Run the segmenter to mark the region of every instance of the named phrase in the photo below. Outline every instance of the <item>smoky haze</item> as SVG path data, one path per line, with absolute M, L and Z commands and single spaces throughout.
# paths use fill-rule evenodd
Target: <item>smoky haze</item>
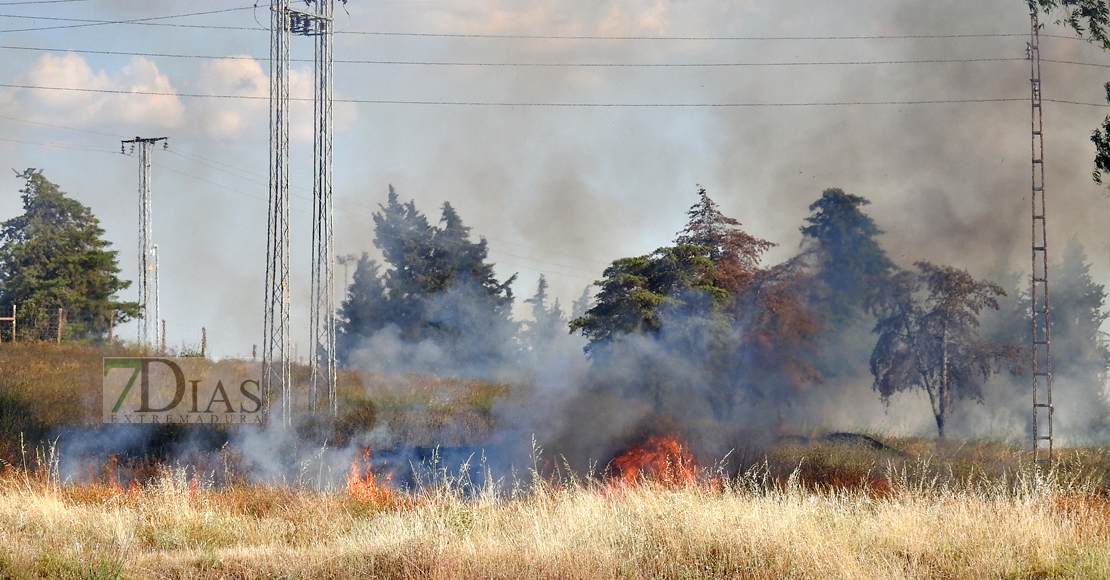
M 370 217 L 391 184 L 427 212 L 450 200 L 476 236 L 486 236 L 501 280 L 516 272 L 517 317 L 542 272 L 565 307 L 617 257 L 641 255 L 672 242 L 700 183 L 750 233 L 780 244 L 766 258 L 773 264 L 797 253 L 806 208 L 828 186 L 871 199 L 867 211 L 886 232 L 880 242 L 900 267 L 921 259 L 968 269 L 977 278 L 997 279 L 1029 269 L 1029 126 L 1026 4 L 1020 0 L 843 2 L 740 0 L 703 3 L 657 0 L 415 1 L 348 3 L 334 51 L 338 60 L 498 63 L 787 63 L 999 59 L 978 62 L 714 67 L 541 67 L 336 64 L 336 97 L 343 99 L 522 104 L 512 105 L 338 104 L 335 166 L 337 254 L 376 254 Z M 163 316 L 168 322 L 171 346 L 197 342 L 203 326 L 217 356 L 248 356 L 261 337 L 266 215 L 267 118 L 265 102 L 69 94 L 0 87 L 0 124 L 11 141 L 0 141 L 0 152 L 11 167 L 46 167 L 46 176 L 96 212 L 119 254 L 125 277 L 135 279 L 136 160 L 117 155 L 116 139 L 170 134 L 171 150 L 155 153 L 154 231 L 160 248 Z M 62 49 L 47 53 L 6 50 L 0 73 L 8 84 L 258 95 L 267 88 L 266 31 L 135 28 L 121 35 L 104 27 L 9 34 L 13 43 Z M 1044 98 L 1099 105 L 1044 104 L 1050 257 L 1073 235 L 1087 248 L 1096 281 L 1108 275 L 1105 191 L 1091 182 L 1093 148 L 1087 138 L 1106 113 L 1102 83 L 1110 78 L 1107 55 L 1049 22 L 1042 43 Z M 910 431 L 930 428 L 926 406 L 902 416 L 877 404 L 865 372 L 825 392 L 822 412 L 796 417 L 797 425 L 854 425 Z M 293 181 L 294 339 L 307 353 L 310 144 L 303 138 L 309 115 L 304 107 L 294 111 Z M 381 31 L 460 35 L 655 37 L 891 37 L 826 40 L 610 40 L 359 35 Z M 162 5 L 138 3 L 69 7 L 68 16 L 106 19 L 165 15 Z M 251 55 L 255 60 L 205 60 L 65 53 L 64 49 L 135 51 L 137 46 L 152 53 Z M 758 107 L 540 107 L 528 103 L 641 104 L 766 104 Z M 257 27 L 249 9 L 187 21 L 228 26 Z M 1016 99 L 1010 102 L 812 106 L 801 103 Z M 534 410 L 545 422 L 522 420 L 520 429 L 556 432 L 565 415 Z M 18 182 L 11 180 L 0 202 L 3 219 L 19 214 Z M 578 361 L 565 374 L 547 367 L 553 382 L 571 388 L 583 372 Z M 294 94 L 311 72 L 303 62 L 294 65 Z M 194 2 L 189 10 L 225 9 L 225 3 Z M 311 57 L 308 43 L 294 43 L 294 58 Z M 1012 34 L 1017 36 L 910 38 L 914 36 Z
M 700 183 L 754 234 L 781 244 L 772 261 L 794 253 L 807 204 L 830 186 L 872 199 L 871 214 L 888 233 L 882 242 L 903 267 L 923 258 L 969 268 L 982 277 L 1025 268 L 1028 173 L 1028 64 L 1023 60 L 944 63 L 711 67 L 564 67 L 452 66 L 336 63 L 336 96 L 341 99 L 492 103 L 676 104 L 777 104 L 1009 98 L 1017 101 L 944 104 L 672 108 L 337 104 L 336 173 L 338 253 L 373 253 L 369 218 L 391 183 L 426 209 L 449 199 L 478 234 L 487 236 L 501 277 L 520 272 L 515 294 L 524 296 L 543 272 L 554 294 L 568 304 L 615 257 L 642 254 L 668 242 Z M 480 4 L 466 1 L 349 3 L 340 18 L 337 60 L 488 63 L 587 64 L 789 63 L 1023 58 L 1029 20 L 1022 2 L 782 2 L 548 1 L 524 3 L 507 1 Z M 171 150 L 155 155 L 154 194 L 155 239 L 161 248 L 164 311 L 173 345 L 198 341 L 200 326 L 208 327 L 213 353 L 245 357 L 260 338 L 267 158 L 265 101 L 98 95 L 0 89 L 0 121 L 15 141 L 0 143 L 11 167 L 46 167 L 47 175 L 101 216 L 128 278 L 135 278 L 135 159 L 109 156 L 117 139 L 157 133 L 171 136 Z M 59 52 L 11 51 L 0 71 L 12 83 L 265 96 L 269 66 L 264 60 L 190 59 Z M 1103 115 L 1101 107 L 1049 102 L 1044 108 L 1052 248 L 1073 234 L 1092 252 L 1097 276 L 1107 275 L 1105 244 L 1097 232 L 1107 210 L 1102 190 L 1090 182 L 1092 149 L 1087 136 Z M 132 26 L 126 43 L 106 27 L 14 33 L 26 45 L 58 48 L 265 57 L 266 30 L 213 30 Z M 293 108 L 294 281 L 308 278 L 308 105 Z M 1103 75 L 1099 67 L 1044 62 L 1045 98 L 1101 104 Z M 896 37 L 828 40 L 610 40 L 366 35 L 378 31 L 468 35 L 702 37 Z M 1044 59 L 1107 65 L 1106 55 L 1050 23 L 1042 42 Z M 180 21 L 257 28 L 251 9 Z M 294 327 L 307 329 L 307 282 L 294 286 Z M 122 9 L 73 6 L 67 16 L 112 19 Z M 310 68 L 300 61 L 293 66 L 293 93 L 307 93 Z M 4 217 L 18 213 L 15 180 L 0 205 Z M 141 5 L 124 11 L 134 17 L 165 15 L 157 7 Z M 1016 34 L 996 37 L 908 38 L 904 35 Z M 311 57 L 308 43 L 294 43 L 293 58 Z M 195 11 L 227 7 L 200 2 Z M 304 346 L 307 331 L 293 335 Z

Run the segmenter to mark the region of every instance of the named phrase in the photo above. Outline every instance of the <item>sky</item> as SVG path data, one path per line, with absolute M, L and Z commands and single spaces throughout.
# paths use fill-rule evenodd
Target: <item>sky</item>
M 779 244 L 766 258 L 772 264 L 798 253 L 802 221 L 824 188 L 838 187 L 871 200 L 866 209 L 884 231 L 880 242 L 903 268 L 923 259 L 968 269 L 975 277 L 996 279 L 1030 270 L 1030 118 L 1027 7 L 1022 0 L 863 1 L 753 0 L 354 0 L 338 5 L 335 44 L 335 252 L 377 256 L 371 216 L 391 185 L 435 221 L 442 203 L 449 200 L 475 235 L 486 237 L 499 278 L 519 274 L 514 287 L 520 317 L 541 273 L 566 307 L 613 261 L 671 244 L 701 186 L 751 233 Z M 121 139 L 168 136 L 169 148 L 153 152 L 153 233 L 160 252 L 161 308 L 171 348 L 199 344 L 202 326 L 215 356 L 248 356 L 262 338 L 268 156 L 269 6 L 234 0 L 0 0 L 0 162 L 18 171 L 33 167 L 94 211 L 118 255 L 123 278 L 136 278 L 138 223 L 138 157 L 119 153 Z M 1048 20 L 1041 41 L 1050 258 L 1057 259 L 1071 235 L 1084 244 L 1098 284 L 1110 274 L 1107 191 L 1091 181 L 1094 127 L 1109 113 L 1103 83 L 1110 79 L 1110 56 Z M 292 113 L 293 341 L 305 345 L 308 335 L 311 150 L 311 103 L 295 102 Z M 311 97 L 311 40 L 293 37 L 292 97 Z M 21 214 L 20 178 L 0 179 L 0 221 Z M 136 336 L 131 323 L 117 331 L 124 339 Z M 137 300 L 134 285 L 119 298 Z

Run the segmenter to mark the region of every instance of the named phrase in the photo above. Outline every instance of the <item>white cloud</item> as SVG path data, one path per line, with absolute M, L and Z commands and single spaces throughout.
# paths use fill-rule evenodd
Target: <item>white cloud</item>
M 247 97 L 239 99 L 197 99 L 189 105 L 187 114 L 191 127 L 199 128 L 206 136 L 220 138 L 234 138 L 250 131 L 266 132 L 269 120 L 269 77 L 259 61 L 244 56 L 209 61 L 202 64 L 193 85 L 195 93 Z M 291 139 L 311 143 L 313 132 L 313 72 L 311 68 L 292 68 L 289 75 L 290 93 Z M 341 130 L 356 119 L 356 109 L 352 103 L 338 103 L 333 106 L 334 124 L 337 130 Z
M 200 94 L 229 95 L 257 98 L 231 99 L 196 99 L 190 102 L 188 109 L 189 125 L 209 137 L 226 138 L 236 137 L 253 127 L 264 127 L 268 120 L 268 109 L 269 81 L 259 62 L 251 58 L 237 57 L 203 62 L 193 84 L 193 91 Z
M 21 85 L 121 92 L 110 93 L 56 90 L 14 89 L 0 94 L 0 103 L 23 118 L 64 123 L 68 125 L 118 124 L 123 123 L 156 128 L 172 128 L 182 125 L 184 109 L 169 78 L 160 72 L 152 61 L 136 56 L 125 66 L 117 71 L 110 72 L 93 70 L 82 56 L 71 53 L 62 55 L 45 54 L 32 63 L 28 71 L 18 76 L 15 83 Z M 129 94 L 128 93 L 161 93 L 157 95 Z

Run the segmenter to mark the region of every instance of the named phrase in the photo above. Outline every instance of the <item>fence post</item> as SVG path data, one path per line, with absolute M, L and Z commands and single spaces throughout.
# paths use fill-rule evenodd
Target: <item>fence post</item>
M 16 313 L 16 306 L 13 302 L 12 307 L 12 315 L 9 319 L 8 317 L 0 318 L 0 322 L 11 322 L 12 332 L 12 338 L 11 342 L 15 343 L 16 339 L 15 334 L 16 329 L 15 325 Z M 2 334 L 0 334 L 0 342 L 2 342 Z
M 64 308 L 58 308 L 57 315 L 58 315 L 57 334 L 57 343 L 60 344 L 61 342 L 63 329 L 64 319 Z

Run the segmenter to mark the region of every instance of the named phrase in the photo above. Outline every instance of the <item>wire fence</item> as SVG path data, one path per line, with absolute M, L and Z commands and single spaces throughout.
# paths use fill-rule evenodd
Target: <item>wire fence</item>
M 127 344 L 152 352 L 180 356 L 194 356 L 205 357 L 208 353 L 208 333 L 206 327 L 182 326 L 199 331 L 197 335 L 199 342 L 182 342 L 177 346 L 167 344 L 167 323 L 165 319 L 159 320 L 155 327 L 154 335 L 148 344 L 143 345 L 137 342 L 132 334 L 130 339 L 121 336 L 115 324 L 121 313 L 116 310 L 110 310 L 96 317 L 91 321 L 84 317 L 80 319 L 65 308 L 36 308 L 31 304 L 0 306 L 0 344 L 35 342 L 48 343 L 78 342 L 104 345 Z
M 33 308 L 14 304 L 6 307 L 0 306 L 0 343 L 25 342 L 51 342 L 58 343 L 77 340 L 88 340 L 91 335 L 111 343 L 116 340 L 114 324 L 117 311 L 106 312 L 102 322 L 93 329 L 87 321 L 71 320 L 69 311 L 64 308 Z

